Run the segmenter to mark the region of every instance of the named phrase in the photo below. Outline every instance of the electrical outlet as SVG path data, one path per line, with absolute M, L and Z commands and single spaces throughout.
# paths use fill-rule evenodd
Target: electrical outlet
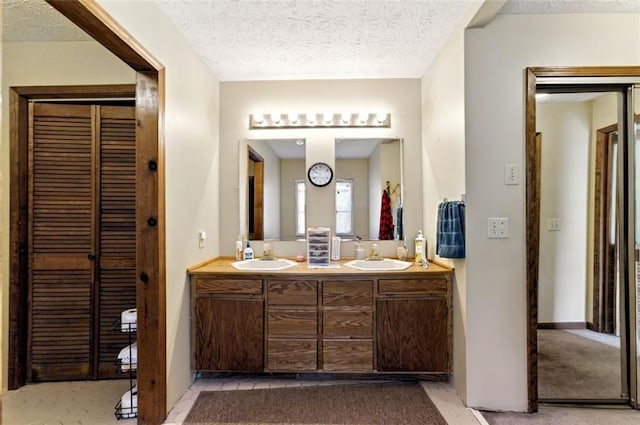
M 488 238 L 509 238 L 509 218 L 488 218 Z
M 558 218 L 550 218 L 549 220 L 548 218 L 548 223 L 547 230 L 550 231 L 559 231 L 560 229 L 560 219 Z
M 519 185 L 519 167 L 514 164 L 504 165 L 504 185 Z

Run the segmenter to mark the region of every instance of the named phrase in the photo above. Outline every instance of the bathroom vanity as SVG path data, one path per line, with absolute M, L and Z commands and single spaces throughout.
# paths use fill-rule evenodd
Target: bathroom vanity
M 191 286 L 192 368 L 198 371 L 232 372 L 401 373 L 445 375 L 451 372 L 452 352 L 452 269 L 432 263 L 427 270 L 415 264 L 403 271 L 359 271 L 347 267 L 318 269 L 310 269 L 304 264 L 281 271 L 239 271 L 230 266 L 233 260 L 221 258 L 190 268 Z

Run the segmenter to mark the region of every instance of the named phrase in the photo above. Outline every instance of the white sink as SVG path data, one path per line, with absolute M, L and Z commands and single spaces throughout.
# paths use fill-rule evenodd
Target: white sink
M 267 271 L 281 270 L 296 266 L 297 263 L 287 259 L 276 259 L 270 260 L 256 259 L 250 260 L 238 261 L 231 263 L 233 267 L 239 270 Z
M 395 271 L 407 269 L 413 263 L 394 259 L 390 259 L 386 258 L 381 260 L 353 260 L 346 263 L 344 265 L 355 269 L 367 271 Z

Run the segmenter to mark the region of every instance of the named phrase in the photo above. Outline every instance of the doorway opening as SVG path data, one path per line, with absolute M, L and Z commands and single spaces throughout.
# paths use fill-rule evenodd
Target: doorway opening
M 636 216 L 635 193 L 636 182 L 635 145 L 639 135 L 634 117 L 636 84 L 640 81 L 640 68 L 635 67 L 615 68 L 527 68 L 526 139 L 527 210 L 528 352 L 529 412 L 537 411 L 538 402 L 627 404 L 637 409 L 638 381 L 638 321 L 635 243 Z M 585 238 L 587 203 L 583 201 L 568 206 L 572 214 L 562 217 L 559 212 L 543 209 L 545 201 L 545 186 L 540 184 L 541 162 L 540 150 L 536 148 L 536 134 L 539 130 L 538 119 L 544 112 L 536 101 L 536 94 L 542 92 L 554 94 L 615 92 L 618 100 L 614 118 L 608 125 L 616 124 L 617 134 L 605 124 L 596 128 L 603 129 L 600 139 L 609 141 L 606 145 L 588 141 L 590 131 L 595 139 L 596 129 L 586 128 L 587 149 L 590 142 L 599 153 L 598 165 L 585 172 L 590 165 L 582 145 L 583 162 L 574 156 L 559 165 L 583 167 L 583 180 L 566 183 L 565 188 L 583 190 L 594 182 L 598 187 L 589 195 L 596 199 L 592 204 L 592 234 Z M 620 374 L 611 395 L 595 394 L 549 394 L 540 386 L 546 379 L 541 370 L 550 355 L 539 342 L 541 333 L 566 332 L 560 339 L 564 342 L 573 337 L 585 339 L 580 333 L 592 332 L 586 328 L 620 334 L 618 356 L 612 367 Z M 579 282 L 579 287 L 564 291 L 583 300 L 572 307 L 578 310 L 577 320 L 566 314 L 572 306 L 548 303 L 549 293 L 558 292 L 557 285 L 546 286 L 549 273 L 549 241 L 561 238 L 565 224 L 570 226 L 577 216 L 583 221 L 581 245 L 564 244 L 564 253 L 577 253 L 584 266 L 572 262 L 567 269 L 579 269 L 584 278 L 572 280 Z M 586 274 L 591 274 L 593 287 L 587 291 Z M 562 201 L 566 194 L 554 193 L 556 200 Z M 552 325 L 543 327 L 552 328 L 539 331 L 539 324 Z M 568 330 L 552 329 L 562 327 L 581 328 Z M 587 244 L 593 244 L 593 250 L 589 252 L 586 248 Z M 593 171 L 593 180 L 585 178 Z M 563 186 L 562 182 L 554 181 L 554 185 Z M 548 136 L 542 130 L 542 141 Z M 592 263 L 587 268 L 585 258 Z M 563 279 L 562 284 L 573 279 Z
M 138 404 L 138 423 L 148 425 L 161 424 L 166 415 L 166 347 L 165 300 L 166 282 L 165 274 L 164 169 L 161 120 L 164 108 L 164 68 L 156 60 L 94 2 L 47 0 L 52 6 L 136 71 L 135 97 L 136 137 L 136 241 L 136 305 L 138 312 L 138 358 L 137 385 L 139 393 Z M 14 183 L 10 190 L 9 279 L 9 306 L 19 306 L 25 294 L 25 277 L 28 273 L 27 248 L 28 221 L 25 217 L 27 199 Z M 18 128 L 24 128 L 24 122 L 20 122 L 19 111 L 27 108 L 30 97 L 43 98 L 50 94 L 46 88 L 28 87 L 10 92 L 11 125 L 13 129 L 10 133 L 10 179 L 15 182 L 25 179 L 28 174 L 28 163 L 19 159 L 26 157 Z M 25 313 L 15 309 L 9 309 L 9 339 L 12 343 L 9 353 L 9 388 L 19 388 L 26 380 L 24 340 Z M 83 91 L 72 94 L 71 98 L 82 97 Z M 89 97 L 104 97 L 93 94 Z

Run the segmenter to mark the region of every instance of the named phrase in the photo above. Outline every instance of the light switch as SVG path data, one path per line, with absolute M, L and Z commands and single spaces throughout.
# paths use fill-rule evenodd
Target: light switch
M 200 231 L 198 235 L 199 247 L 200 249 L 204 248 L 205 244 L 205 239 L 206 241 L 207 236 L 205 231 Z
M 550 231 L 559 231 L 560 229 L 560 219 L 558 218 L 550 218 L 548 219 L 548 223 L 547 230 Z
M 509 164 L 504 166 L 504 185 L 518 185 L 520 179 L 519 174 L 519 167 L 514 164 Z
M 488 238 L 509 238 L 509 218 L 488 218 Z

